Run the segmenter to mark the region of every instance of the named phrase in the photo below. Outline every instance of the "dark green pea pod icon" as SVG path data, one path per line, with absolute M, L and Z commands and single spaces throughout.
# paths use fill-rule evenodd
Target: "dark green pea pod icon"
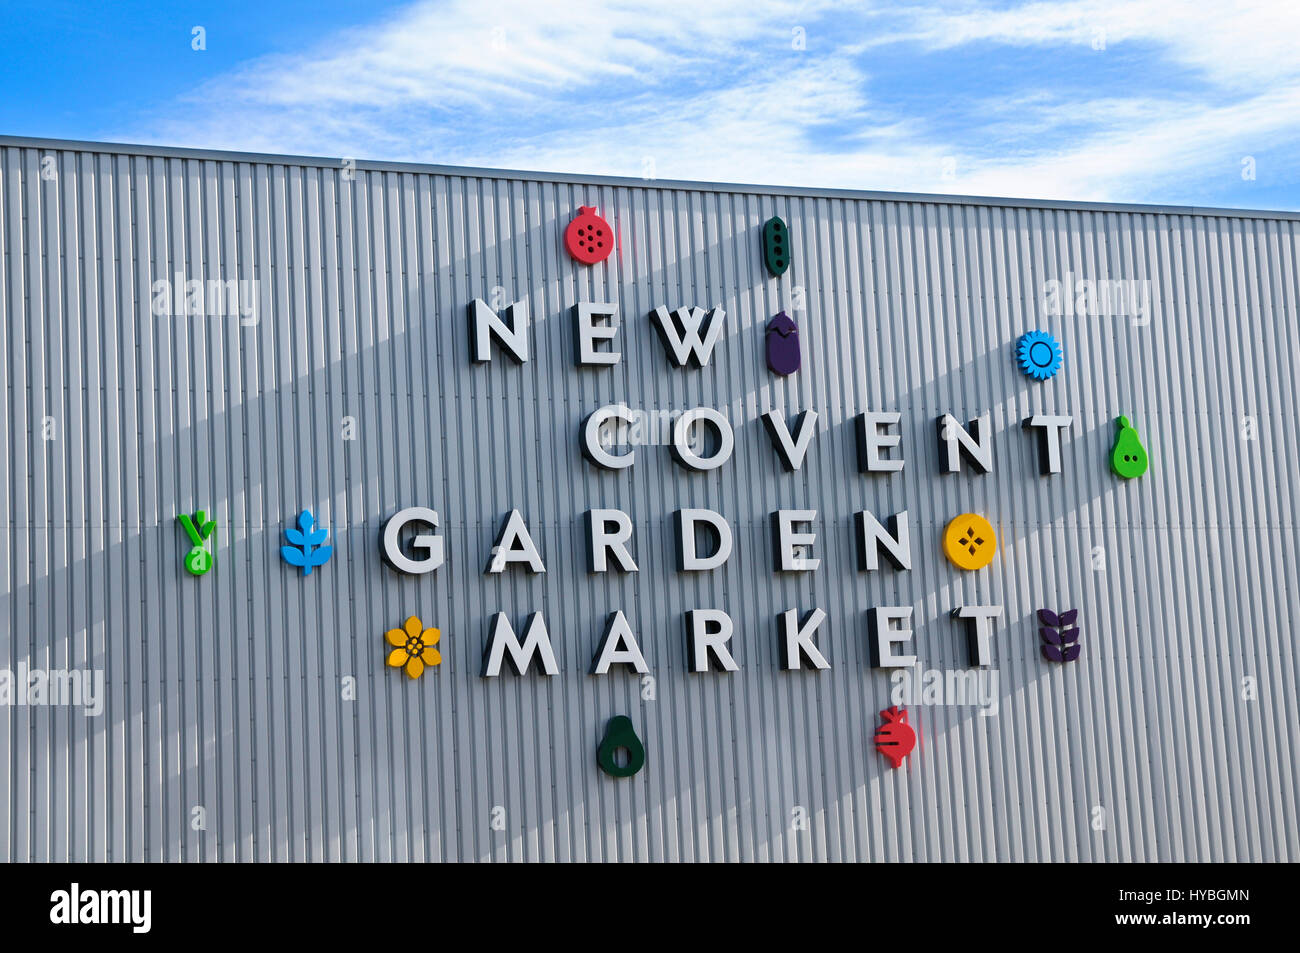
M 766 267 L 773 277 L 779 277 L 787 271 L 791 262 L 789 233 L 787 225 L 780 217 L 774 216 L 767 221 L 763 228 L 764 255 Z
M 609 775 L 620 778 L 633 776 L 641 770 L 645 763 L 645 748 L 635 732 L 631 718 L 621 715 L 612 717 L 607 724 L 606 733 L 597 750 L 597 764 Z M 627 762 L 620 766 L 614 756 L 620 748 L 627 752 Z
M 1112 469 L 1118 476 L 1128 479 L 1140 477 L 1147 471 L 1149 464 L 1148 454 L 1139 439 L 1137 432 L 1131 425 L 1126 416 L 1117 417 L 1119 428 L 1111 458 Z

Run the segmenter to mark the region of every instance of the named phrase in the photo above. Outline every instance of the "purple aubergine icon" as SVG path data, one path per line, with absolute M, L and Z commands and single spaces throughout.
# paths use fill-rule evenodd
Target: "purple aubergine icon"
M 798 371 L 800 367 L 800 348 L 798 326 L 783 310 L 771 319 L 766 328 L 766 356 L 768 367 L 777 374 L 788 375 Z

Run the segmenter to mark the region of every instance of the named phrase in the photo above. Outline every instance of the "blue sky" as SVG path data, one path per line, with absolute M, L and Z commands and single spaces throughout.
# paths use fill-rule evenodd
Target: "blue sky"
M 1176 0 L 1065 0 L 1061 2 L 835 3 L 764 0 L 660 0 L 656 3 L 517 0 L 247 2 L 90 4 L 7 0 L 0 36 L 4 91 L 0 132 L 20 135 L 617 175 L 892 190 L 1285 209 L 1300 209 L 1300 2 L 1282 0 L 1214 4 Z M 203 49 L 195 49 L 194 28 L 202 27 Z

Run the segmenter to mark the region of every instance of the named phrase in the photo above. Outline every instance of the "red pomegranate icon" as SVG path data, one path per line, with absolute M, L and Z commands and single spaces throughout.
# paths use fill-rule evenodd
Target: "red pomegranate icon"
M 874 739 L 877 749 L 889 759 L 893 768 L 899 768 L 903 760 L 912 750 L 915 745 L 916 737 L 914 730 L 908 725 L 908 715 L 906 710 L 895 706 L 879 712 L 884 722 L 876 731 Z
M 614 239 L 613 230 L 607 221 L 597 214 L 594 207 L 580 206 L 578 215 L 570 222 L 565 231 L 564 238 L 566 248 L 571 257 L 583 264 L 592 265 L 604 260 L 613 251 Z

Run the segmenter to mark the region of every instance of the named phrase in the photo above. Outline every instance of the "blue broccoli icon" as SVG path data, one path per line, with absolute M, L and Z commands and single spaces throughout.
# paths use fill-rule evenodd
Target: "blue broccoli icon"
M 316 529 L 314 517 L 309 510 L 303 510 L 297 519 L 300 530 L 292 529 L 285 530 L 286 537 L 292 545 L 282 546 L 281 553 L 284 560 L 294 566 L 301 567 L 304 575 L 310 574 L 313 568 L 325 564 L 332 555 L 332 546 L 322 545 L 328 537 L 328 529 Z

